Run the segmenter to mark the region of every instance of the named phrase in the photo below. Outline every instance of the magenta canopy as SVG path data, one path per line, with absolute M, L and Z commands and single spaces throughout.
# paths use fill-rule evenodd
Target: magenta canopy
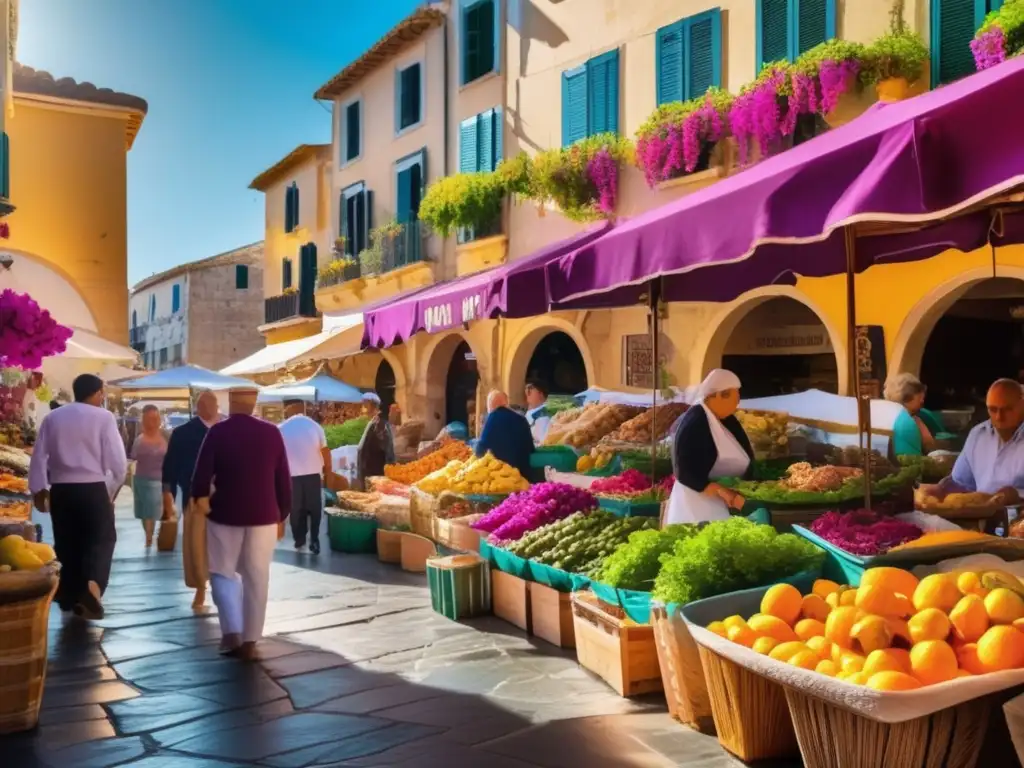
M 435 333 L 462 326 L 472 321 L 499 317 L 529 317 L 546 313 L 549 308 L 548 292 L 544 283 L 547 266 L 567 253 L 588 243 L 606 232 L 610 226 L 605 224 L 551 245 L 527 257 L 465 277 L 434 284 L 378 303 L 363 310 L 364 333 L 362 347 L 385 347 L 404 342 L 420 331 Z
M 685 197 L 624 222 L 547 266 L 551 309 L 607 307 L 635 303 L 651 281 L 660 278 L 663 298 L 670 301 L 730 301 L 748 290 L 765 285 L 795 282 L 796 275 L 823 276 L 846 272 L 845 226 L 857 225 L 858 271 L 876 263 L 923 259 L 954 247 L 967 252 L 990 242 L 996 245 L 1024 241 L 1024 216 L 1011 207 L 996 215 L 977 206 L 1023 187 L 1024 174 L 1024 57 L 1018 57 L 939 89 L 899 103 L 875 106 L 853 121 Z M 904 232 L 870 235 L 873 224 L 907 224 Z

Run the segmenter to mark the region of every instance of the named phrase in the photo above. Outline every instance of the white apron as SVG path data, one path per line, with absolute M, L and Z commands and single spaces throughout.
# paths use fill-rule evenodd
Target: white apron
M 676 481 L 669 499 L 665 524 L 690 523 L 728 519 L 730 515 L 728 506 L 718 496 L 709 496 L 694 490 Z M 750 463 L 749 456 L 733 435 L 710 410 L 702 402 L 701 406 L 705 411 L 710 431 L 718 456 L 709 476 L 709 481 L 725 477 L 741 477 L 747 470 Z

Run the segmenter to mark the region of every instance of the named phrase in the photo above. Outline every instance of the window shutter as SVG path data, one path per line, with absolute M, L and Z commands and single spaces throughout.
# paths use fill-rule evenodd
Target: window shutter
M 480 77 L 494 70 L 495 52 L 495 18 L 496 12 L 494 0 L 485 0 L 477 5 L 473 10 L 477 17 L 478 49 L 478 65 L 476 77 Z
M 339 235 L 345 239 L 344 254 L 349 256 L 353 254 L 354 241 L 349 231 L 348 210 L 348 200 L 343 191 L 339 198 Z
M 721 13 L 716 9 L 688 20 L 686 27 L 687 43 L 686 47 L 687 59 L 685 99 L 701 97 L 711 86 L 721 86 Z
M 300 314 L 304 316 L 315 316 L 315 287 L 317 271 L 317 249 L 315 244 L 307 243 L 300 252 L 299 301 Z
M 410 220 L 411 207 L 412 203 L 412 175 L 411 168 L 407 168 L 398 172 L 397 179 L 397 196 L 396 215 L 399 222 L 404 223 Z
M 181 288 L 179 283 L 172 286 L 172 313 L 177 313 L 180 309 Z
M 684 26 L 681 21 L 672 25 L 658 30 L 656 40 L 656 67 L 657 101 L 658 105 L 684 100 L 683 71 L 683 42 Z
M 478 119 L 474 117 L 463 121 L 460 125 L 460 152 L 459 156 L 460 172 L 465 173 L 471 173 L 478 170 L 477 146 Z
M 292 201 L 293 210 L 292 217 L 292 222 L 293 228 L 298 228 L 300 224 L 300 191 L 296 184 L 293 181 L 292 190 L 293 190 Z
M 374 206 L 373 202 L 374 196 L 372 190 L 367 190 L 362 193 L 364 209 L 364 228 L 363 239 L 364 247 L 370 246 L 369 239 L 369 234 L 374 226 Z
M 759 73 L 764 64 L 789 58 L 789 0 L 757 0 L 757 69 Z
M 395 133 L 401 132 L 402 126 L 402 112 L 403 74 L 401 70 L 396 70 L 395 75 L 395 103 L 394 107 L 395 113 Z
M 359 101 L 349 104 L 346 110 L 346 161 L 351 161 L 358 157 L 361 151 L 361 133 L 360 126 L 361 122 L 360 117 L 361 105 Z
M 286 234 L 290 232 L 295 228 L 292 219 L 292 189 L 290 186 L 286 188 L 285 195 L 285 221 L 284 226 Z
M 973 55 L 970 49 L 970 43 L 988 8 L 988 3 L 984 0 L 932 0 L 932 78 L 935 85 L 951 82 L 976 71 Z
M 589 95 L 588 135 L 618 132 L 619 94 L 619 53 L 616 49 L 593 59 L 588 63 Z
M 0 134 L 0 198 L 6 199 L 10 199 L 10 145 L 9 136 L 4 132 Z
M 292 285 L 292 264 L 289 258 L 282 259 L 282 290 L 288 290 Z
M 502 107 L 496 107 L 493 111 L 493 117 L 492 121 L 494 134 L 494 169 L 504 160 L 503 149 L 503 131 L 504 127 Z
M 479 26 L 479 14 L 475 13 L 476 8 L 462 8 L 462 29 L 463 33 L 462 50 L 462 83 L 466 84 L 476 79 L 479 75 L 481 48 L 481 40 Z
M 796 40 L 796 49 L 791 52 L 791 59 L 795 60 L 798 56 L 834 36 L 834 0 L 790 0 L 793 7 L 792 16 L 795 20 L 796 28 L 790 39 Z M 832 30 L 828 29 L 831 21 Z
M 235 285 L 237 290 L 248 290 L 248 265 L 236 265 L 235 276 Z
M 366 204 L 366 195 L 365 191 L 360 191 L 351 198 L 353 208 L 352 211 L 354 223 L 352 224 L 354 245 L 352 253 L 356 256 L 367 247 Z
M 490 110 L 477 116 L 478 160 L 478 170 L 483 171 L 494 171 L 494 110 Z
M 588 74 L 587 67 L 584 65 L 573 70 L 563 73 L 562 86 L 562 140 L 563 146 L 568 146 L 587 136 L 587 89 Z

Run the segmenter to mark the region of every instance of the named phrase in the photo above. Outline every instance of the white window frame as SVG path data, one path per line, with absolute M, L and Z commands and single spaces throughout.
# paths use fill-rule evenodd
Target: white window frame
M 340 102 L 340 112 L 338 124 L 339 148 L 339 168 L 346 168 L 362 159 L 364 152 L 365 130 L 365 105 L 362 93 Z M 359 152 L 356 157 L 349 159 L 344 158 L 347 148 L 347 113 L 349 106 L 359 103 Z
M 418 129 L 425 124 L 427 107 L 426 102 L 426 77 L 425 56 L 419 56 L 407 60 L 396 66 L 394 75 L 395 81 L 398 85 L 395 90 L 394 121 L 395 136 L 399 137 Z M 401 84 L 401 73 L 416 65 L 420 65 L 420 111 L 419 120 L 403 129 L 399 129 L 401 112 L 401 93 L 399 89 Z

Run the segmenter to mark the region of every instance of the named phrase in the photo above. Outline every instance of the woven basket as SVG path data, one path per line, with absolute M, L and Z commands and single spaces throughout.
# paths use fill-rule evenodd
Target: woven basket
M 432 538 L 434 534 L 434 521 L 438 516 L 440 505 L 437 498 L 413 487 L 410 497 L 410 527 L 412 532 L 427 538 Z
M 49 566 L 36 571 L 22 571 L 0 574 L 0 735 L 33 729 L 37 725 L 45 682 L 47 662 L 47 630 L 50 607 L 58 582 L 59 566 Z
M 652 605 L 651 622 L 654 630 L 662 678 L 670 716 L 706 734 L 715 734 L 715 728 L 709 695 L 699 651 L 685 622 L 677 611 L 671 616 L 664 605 Z
M 376 533 L 377 554 L 379 561 L 387 563 L 401 563 L 402 540 L 402 533 L 398 531 L 390 530 L 383 528 L 377 528 Z

